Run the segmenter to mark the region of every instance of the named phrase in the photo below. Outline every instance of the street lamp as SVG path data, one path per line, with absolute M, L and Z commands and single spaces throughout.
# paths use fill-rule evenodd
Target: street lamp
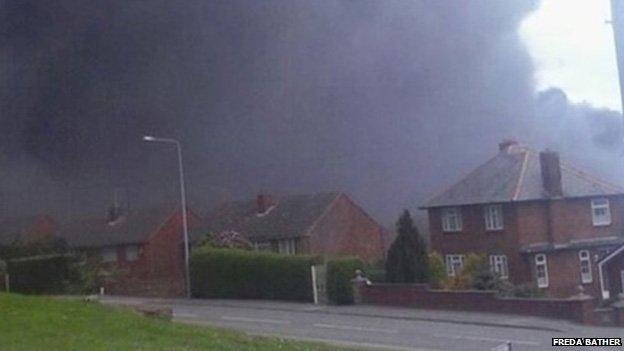
M 147 142 L 158 142 L 175 144 L 177 150 L 179 170 L 180 186 L 182 212 L 183 230 L 184 243 L 185 261 L 185 273 L 186 295 L 189 299 L 191 296 L 189 266 L 189 247 L 188 230 L 187 213 L 185 189 L 181 146 L 180 142 L 174 139 L 166 138 L 162 138 L 146 135 L 142 139 Z

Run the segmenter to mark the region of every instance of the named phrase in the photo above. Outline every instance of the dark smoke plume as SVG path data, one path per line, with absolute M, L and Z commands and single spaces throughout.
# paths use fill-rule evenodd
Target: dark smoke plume
M 114 187 L 124 187 L 133 205 L 177 199 L 175 153 L 165 145 L 141 143 L 141 134 L 179 138 L 184 144 L 189 196 L 198 204 L 252 195 L 260 190 L 282 193 L 344 190 L 384 222 L 392 221 L 402 207 L 413 207 L 496 151 L 497 142 L 506 137 L 543 141 L 535 123 L 552 123 L 534 116 L 539 109 L 533 90 L 531 59 L 517 34 L 518 23 L 535 8 L 535 1 L 517 0 L 442 1 L 438 0 L 334 1 L 132 1 L 113 0 L 104 2 L 9 0 L 0 2 L 1 63 L 0 108 L 3 136 L 0 140 L 2 215 L 30 212 L 65 212 L 106 207 L 112 200 Z M 611 128 L 589 123 L 592 147 L 612 149 L 618 138 Z

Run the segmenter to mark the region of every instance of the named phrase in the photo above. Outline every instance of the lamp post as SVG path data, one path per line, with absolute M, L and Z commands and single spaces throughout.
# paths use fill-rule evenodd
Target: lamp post
M 176 146 L 178 156 L 178 160 L 180 184 L 180 188 L 182 212 L 183 236 L 184 242 L 185 264 L 185 276 L 186 294 L 187 298 L 191 298 L 189 266 L 189 250 L 188 227 L 187 214 L 186 199 L 184 178 L 182 156 L 182 150 L 180 142 L 178 140 L 167 138 L 161 138 L 147 135 L 142 137 L 145 142 L 159 142 L 173 144 Z

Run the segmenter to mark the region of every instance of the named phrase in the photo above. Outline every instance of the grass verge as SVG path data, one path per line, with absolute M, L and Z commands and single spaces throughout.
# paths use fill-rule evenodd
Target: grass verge
M 174 351 L 214 350 L 284 350 L 313 351 L 348 350 L 321 344 L 287 341 L 276 338 L 254 337 L 237 332 L 220 329 L 179 324 L 157 319 L 143 317 L 131 311 L 114 309 L 94 303 L 0 293 L 0 349 L 7 351 L 37 350 L 58 351 L 110 350 L 123 351 L 161 350 Z

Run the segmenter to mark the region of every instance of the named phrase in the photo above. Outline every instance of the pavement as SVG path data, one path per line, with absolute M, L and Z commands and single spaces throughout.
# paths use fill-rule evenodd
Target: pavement
M 171 308 L 174 320 L 180 322 L 229 328 L 255 335 L 268 335 L 300 340 L 318 341 L 330 344 L 369 349 L 408 350 L 488 350 L 510 341 L 514 350 L 551 350 L 551 338 L 556 337 L 620 337 L 624 335 L 624 328 L 588 327 L 561 320 L 500 314 L 430 310 L 366 305 L 334 306 L 275 301 L 196 299 L 172 299 L 102 296 L 99 301 L 104 304 L 130 307 L 144 305 L 153 305 Z

